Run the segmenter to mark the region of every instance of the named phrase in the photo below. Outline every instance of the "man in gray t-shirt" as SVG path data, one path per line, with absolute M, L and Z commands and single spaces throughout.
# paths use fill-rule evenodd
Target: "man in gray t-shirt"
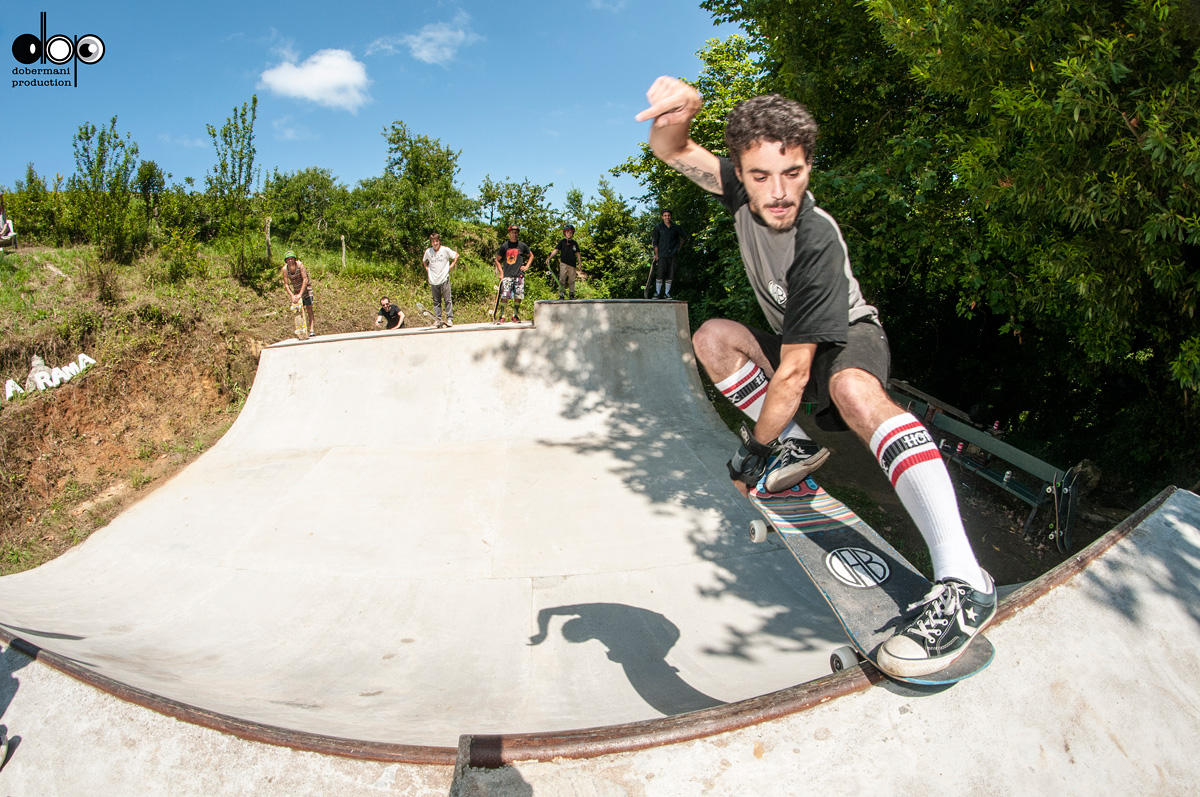
M 443 327 L 442 314 L 444 305 L 446 318 L 444 326 L 453 326 L 453 303 L 451 287 L 449 280 L 450 271 L 458 264 L 459 254 L 448 247 L 442 246 L 440 233 L 431 233 L 430 238 L 430 246 L 423 255 L 423 264 L 427 271 L 427 276 L 431 289 L 432 302 L 435 319 L 435 327 Z
M 758 302 L 774 332 L 768 333 L 725 319 L 708 319 L 692 337 L 696 355 L 719 390 L 755 422 L 742 428 L 742 445 L 728 464 L 731 479 L 744 495 L 761 482 L 769 492 L 785 489 L 805 478 L 829 453 L 807 439 L 793 419 L 804 400 L 817 402 L 817 423 L 825 428 L 850 427 L 873 453 L 928 544 L 937 583 L 925 599 L 922 611 L 882 645 L 878 666 L 897 677 L 916 677 L 941 670 L 959 657 L 976 634 L 995 616 L 997 593 L 990 577 L 979 566 L 964 531 L 953 487 L 936 445 L 920 421 L 890 400 L 885 392 L 890 356 L 877 309 L 866 303 L 850 268 L 848 249 L 835 220 L 817 206 L 808 186 L 818 127 L 803 105 L 778 95 L 757 97 L 738 104 L 728 115 L 725 138 L 731 157 L 722 159 L 690 139 L 690 125 L 704 103 L 697 90 L 676 79 L 662 76 L 647 91 L 650 107 L 638 114 L 638 121 L 653 120 L 649 142 L 656 156 L 717 197 L 734 218 L 741 255 Z

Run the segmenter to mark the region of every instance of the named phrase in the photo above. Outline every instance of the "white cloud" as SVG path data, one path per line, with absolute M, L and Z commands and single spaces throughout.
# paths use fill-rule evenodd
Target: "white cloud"
M 309 100 L 323 106 L 356 112 L 369 98 L 365 90 L 370 83 L 364 64 L 356 60 L 349 51 L 338 49 L 328 49 L 318 51 L 301 63 L 297 64 L 295 54 L 284 55 L 284 62 L 262 73 L 259 87 L 265 87 L 278 94 L 289 97 Z
M 166 133 L 160 133 L 158 137 L 163 142 L 173 145 L 194 148 L 205 148 L 209 146 L 209 140 L 183 135 L 173 136 Z
M 615 12 L 619 12 L 625 8 L 627 4 L 627 0 L 589 0 L 589 5 L 592 9 L 597 10 Z
M 432 23 L 424 26 L 418 33 L 399 36 L 382 37 L 371 43 L 367 49 L 368 56 L 378 53 L 390 55 L 397 53 L 402 47 L 407 48 L 414 58 L 425 63 L 443 65 L 452 60 L 463 46 L 482 40 L 481 36 L 469 29 L 470 15 L 460 10 L 451 22 Z
M 277 138 L 289 141 L 308 140 L 314 138 L 312 134 L 308 129 L 301 125 L 296 124 L 295 120 L 290 116 L 284 116 L 273 121 L 272 124 Z

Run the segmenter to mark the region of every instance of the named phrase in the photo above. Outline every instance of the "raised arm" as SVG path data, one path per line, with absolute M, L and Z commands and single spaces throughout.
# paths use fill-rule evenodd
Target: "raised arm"
M 715 155 L 692 140 L 689 135 L 690 124 L 703 106 L 703 99 L 694 88 L 673 77 L 658 77 L 647 92 L 648 107 L 635 117 L 637 121 L 653 120 L 649 138 L 650 147 L 657 157 L 704 189 L 715 194 L 723 193 L 719 160 Z

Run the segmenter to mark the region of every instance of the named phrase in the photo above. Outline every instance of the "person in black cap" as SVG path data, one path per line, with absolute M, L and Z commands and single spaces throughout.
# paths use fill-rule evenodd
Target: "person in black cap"
M 524 276 L 531 262 L 531 251 L 527 244 L 518 240 L 519 226 L 512 223 L 508 229 L 508 240 L 499 247 L 495 256 L 495 267 L 500 278 L 499 312 L 496 323 L 505 323 L 507 301 L 514 300 L 512 323 L 519 323 L 520 304 L 524 296 Z
M 580 249 L 577 242 L 574 238 L 575 228 L 568 224 L 563 229 L 563 237 L 556 245 L 547 261 L 549 265 L 556 253 L 559 260 L 559 286 L 558 299 L 563 299 L 566 291 L 572 300 L 576 298 L 575 288 L 578 268 L 581 264 Z

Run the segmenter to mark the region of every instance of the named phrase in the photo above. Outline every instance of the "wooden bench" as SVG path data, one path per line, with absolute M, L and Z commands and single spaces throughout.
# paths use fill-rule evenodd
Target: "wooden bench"
M 1039 509 L 1048 502 L 1054 515 L 1049 525 L 1050 536 L 1063 553 L 1070 547 L 1070 534 L 1076 502 L 1074 485 L 1079 469 L 1061 470 L 972 425 L 966 414 L 923 393 L 904 382 L 890 379 L 888 392 L 899 405 L 923 420 L 937 441 L 943 456 L 1015 496 L 1032 508 L 1022 530 L 1029 533 Z M 1028 484 L 1022 477 L 1022 472 L 1033 480 Z M 996 467 L 997 460 L 1012 467 Z

